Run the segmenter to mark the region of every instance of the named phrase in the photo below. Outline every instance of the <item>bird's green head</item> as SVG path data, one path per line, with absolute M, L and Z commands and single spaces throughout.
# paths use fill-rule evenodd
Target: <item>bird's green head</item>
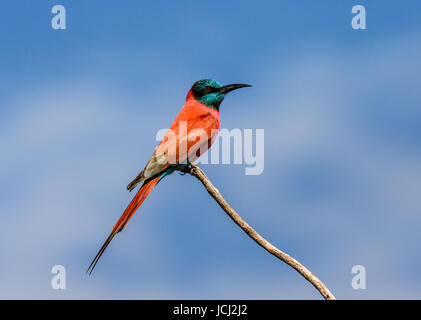
M 234 84 L 223 86 L 218 82 L 212 79 L 203 79 L 195 82 L 190 90 L 194 98 L 202 104 L 206 106 L 214 109 L 219 110 L 220 105 L 223 100 L 228 92 L 241 88 L 246 87 L 250 87 L 250 85 L 244 84 Z

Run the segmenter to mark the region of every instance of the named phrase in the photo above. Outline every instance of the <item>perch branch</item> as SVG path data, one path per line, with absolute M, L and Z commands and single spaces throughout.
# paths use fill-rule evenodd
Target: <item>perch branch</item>
M 208 192 L 235 223 L 257 243 L 267 251 L 293 268 L 298 272 L 315 287 L 326 300 L 337 300 L 334 296 L 324 284 L 321 280 L 320 280 L 299 262 L 292 257 L 277 248 L 265 239 L 246 222 L 239 215 L 227 202 L 222 196 L 219 191 L 210 181 L 203 171 L 195 164 L 189 164 L 191 165 L 179 170 L 184 173 L 188 173 L 198 179 L 204 186 Z

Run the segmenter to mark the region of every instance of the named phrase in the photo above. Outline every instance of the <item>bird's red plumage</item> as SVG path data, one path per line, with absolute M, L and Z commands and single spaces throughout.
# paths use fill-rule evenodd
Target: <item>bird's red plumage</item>
M 155 152 L 140 175 L 140 181 L 146 180 L 115 225 L 114 225 L 111 233 L 87 270 L 91 273 L 99 259 L 115 235 L 122 230 L 158 182 L 161 176 L 169 166 L 188 160 L 193 163 L 201 154 L 207 151 L 215 139 L 220 127 L 220 122 L 219 111 L 208 107 L 197 101 L 190 90 L 187 96 L 185 104 L 173 122 L 170 128 L 158 146 Z M 154 177 L 151 181 L 147 179 Z M 135 178 L 135 185 L 138 183 Z
M 193 130 L 196 130 L 197 135 L 202 130 L 204 137 L 201 138 L 209 140 L 211 143 L 207 146 L 205 152 L 213 142 L 220 127 L 220 120 L 219 111 L 208 107 L 195 100 L 190 90 L 187 96 L 186 102 L 174 121 L 169 130 L 172 134 L 167 134 L 160 144 L 160 146 L 164 143 L 174 143 L 172 139 L 176 139 L 176 145 L 180 146 L 181 142 L 180 141 L 185 137 L 183 132 L 180 132 L 180 127 L 182 122 L 185 122 L 187 126 L 187 151 L 190 155 L 195 150 L 190 150 L 200 138 L 194 134 Z M 181 153 L 179 156 L 180 160 L 184 160 L 183 158 L 185 155 Z M 180 151 L 178 147 L 177 153 Z M 168 142 L 163 141 L 168 139 Z M 193 162 L 195 160 L 189 159 Z

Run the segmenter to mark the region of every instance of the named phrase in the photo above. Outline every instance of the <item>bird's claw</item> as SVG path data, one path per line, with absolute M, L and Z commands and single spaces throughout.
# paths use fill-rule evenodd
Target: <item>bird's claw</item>
M 189 162 L 187 165 L 180 169 L 179 168 L 180 174 L 180 175 L 184 175 L 191 172 L 192 168 L 193 169 L 191 165 L 190 164 Z

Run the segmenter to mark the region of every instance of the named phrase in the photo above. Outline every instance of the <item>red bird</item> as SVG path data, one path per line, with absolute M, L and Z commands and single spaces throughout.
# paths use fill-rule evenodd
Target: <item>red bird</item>
M 116 234 L 122 230 L 136 211 L 147 197 L 158 182 L 171 173 L 186 166 L 189 162 L 193 162 L 209 149 L 215 139 L 220 127 L 219 107 L 228 92 L 237 89 L 251 86 L 244 84 L 234 84 L 223 86 L 217 81 L 210 79 L 196 81 L 189 91 L 186 98 L 186 102 L 144 169 L 139 174 L 126 188 L 131 191 L 142 182 L 143 184 L 122 215 L 116 223 L 107 239 L 93 260 L 88 268 L 87 273 L 91 274 L 97 263 L 105 250 Z

